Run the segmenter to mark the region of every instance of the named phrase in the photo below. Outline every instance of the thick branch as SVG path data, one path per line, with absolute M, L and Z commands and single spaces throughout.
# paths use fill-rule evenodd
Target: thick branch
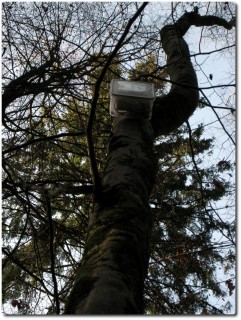
M 52 65 L 53 61 L 48 61 L 45 63 L 37 68 L 33 68 L 33 69 L 25 73 L 21 76 L 16 79 L 12 80 L 4 89 L 4 92 L 2 96 L 2 104 L 3 110 L 12 102 L 17 98 L 27 94 L 29 94 L 33 92 L 35 93 L 41 91 L 39 87 L 39 84 L 33 84 L 29 83 L 33 77 L 40 76 L 44 74 L 48 68 Z M 48 83 L 46 81 L 46 88 Z
M 214 16 L 209 15 L 205 16 L 200 16 L 198 13 L 198 8 L 194 8 L 196 9 L 192 12 L 188 12 L 178 19 L 178 20 L 175 24 L 176 28 L 178 31 L 180 37 L 184 36 L 185 34 L 192 25 L 197 27 L 208 26 L 215 26 L 213 25 L 221 26 L 228 30 L 233 29 L 231 28 L 235 26 L 235 18 L 233 19 L 229 22 L 222 18 Z
M 197 8 L 193 11 L 195 12 L 186 13 L 173 25 L 164 26 L 161 30 L 161 40 L 163 48 L 167 55 L 168 72 L 172 83 L 173 83 L 171 90 L 168 95 L 156 99 L 153 109 L 153 115 L 151 121 L 156 136 L 163 134 L 167 134 L 174 130 L 184 123 L 191 115 L 197 107 L 199 98 L 197 78 L 190 59 L 190 55 L 188 47 L 184 39 L 182 38 L 192 25 L 199 26 L 207 26 L 218 25 L 230 30 L 235 24 L 235 20 L 228 22 L 222 18 L 211 16 L 199 16 Z
M 153 116 L 151 120 L 156 137 L 161 134 L 167 134 L 177 128 L 188 119 L 195 109 L 197 107 L 199 98 L 197 78 L 190 59 L 189 49 L 186 43 L 183 39 L 178 37 L 175 26 L 166 26 L 161 31 L 161 39 L 163 47 L 167 55 L 168 72 L 173 83 L 171 90 L 168 95 L 156 99 L 153 109 Z

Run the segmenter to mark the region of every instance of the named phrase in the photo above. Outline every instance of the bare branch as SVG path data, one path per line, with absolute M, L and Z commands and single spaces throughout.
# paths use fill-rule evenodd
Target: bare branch
M 99 77 L 96 82 L 95 86 L 94 95 L 92 101 L 87 128 L 86 130 L 90 162 L 93 181 L 95 192 L 96 198 L 100 194 L 102 189 L 101 182 L 98 171 L 95 155 L 93 140 L 92 134 L 92 130 L 97 102 L 99 95 L 99 89 L 102 81 L 111 62 L 116 55 L 128 33 L 131 27 L 135 21 L 137 19 L 148 3 L 149 2 L 144 2 L 133 16 L 129 21 L 126 26 L 124 31 L 121 36 L 114 49 L 108 58 L 101 72 Z
M 45 190 L 45 198 L 46 202 L 48 219 L 49 225 L 49 242 L 50 254 L 51 266 L 51 270 L 52 278 L 54 286 L 54 298 L 56 306 L 56 313 L 59 314 L 60 312 L 60 305 L 58 291 L 58 286 L 55 271 L 55 257 L 54 246 L 54 242 L 56 239 L 54 240 L 54 230 L 52 216 L 51 204 L 51 200 L 49 196 L 48 197 L 48 192 L 49 191 Z
M 22 144 L 11 148 L 4 151 L 3 150 L 3 155 L 26 147 L 35 143 L 46 141 L 49 141 L 57 139 L 61 137 L 81 136 L 85 135 L 85 133 L 81 131 L 79 132 L 74 132 L 64 133 L 58 134 L 54 136 L 50 136 L 46 137 L 46 136 L 43 137 L 30 140 Z
M 224 131 L 230 139 L 235 146 L 236 146 L 236 143 L 230 134 L 229 134 L 221 120 L 216 110 L 214 109 L 216 108 L 213 108 L 208 98 L 202 90 L 201 91 L 201 92 L 205 98 L 209 105 L 210 106 L 211 106 L 213 111 L 217 118 Z

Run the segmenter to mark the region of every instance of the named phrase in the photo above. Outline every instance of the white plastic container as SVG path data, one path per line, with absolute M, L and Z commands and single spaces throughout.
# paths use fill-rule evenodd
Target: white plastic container
M 138 118 L 140 114 L 145 118 L 150 120 L 152 112 L 153 103 L 155 99 L 155 93 L 154 84 L 143 82 L 113 79 L 111 82 L 110 91 L 110 114 L 115 117 L 117 117 L 121 114 L 129 112 L 133 114 L 138 114 Z

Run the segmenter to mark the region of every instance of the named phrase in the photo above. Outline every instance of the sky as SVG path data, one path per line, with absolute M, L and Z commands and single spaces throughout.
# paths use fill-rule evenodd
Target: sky
M 199 87 L 203 87 L 210 86 L 210 82 L 213 85 L 219 84 L 219 78 L 224 79 L 224 83 L 228 83 L 229 71 L 235 72 L 233 63 L 222 57 L 217 58 L 217 55 L 212 55 L 208 56 L 202 56 L 199 58 L 199 62 L 205 61 L 202 67 L 203 73 L 198 71 L 198 79 Z M 211 137 L 215 137 L 217 144 L 220 148 L 215 149 L 214 158 L 217 157 L 217 162 L 223 160 L 224 158 L 228 160 L 235 161 L 234 152 L 230 157 L 230 151 L 234 149 L 234 145 L 227 140 L 227 136 L 219 124 L 218 122 L 217 125 L 212 124 L 205 129 L 204 136 Z M 200 121 L 204 123 L 211 123 L 218 120 L 212 109 L 207 107 L 204 113 L 202 109 L 200 112 L 195 112 L 193 116 L 189 120 L 191 127 L 195 127 Z M 225 106 L 222 102 L 218 94 L 214 90 L 209 98 L 209 100 L 213 106 Z M 234 294 L 231 297 L 227 296 L 225 300 L 229 300 L 234 307 L 236 303 L 236 289 Z M 215 49 L 213 43 L 206 43 L 204 52 Z M 228 97 L 235 92 L 235 88 L 231 87 L 225 95 L 226 102 L 228 101 Z M 188 35 L 188 39 L 189 38 L 195 38 L 195 33 L 199 33 L 200 30 L 193 30 L 191 35 Z M 198 53 L 197 43 L 191 41 L 190 39 L 190 43 L 196 44 L 196 48 L 192 45 L 190 49 Z M 221 280 L 229 278 L 221 273 L 217 276 Z M 213 80 L 207 79 L 206 76 L 210 74 L 214 75 L 213 76 Z M 233 307 L 230 313 L 233 314 L 235 313 L 235 308 Z M 216 303 L 224 303 L 221 299 Z M 225 125 L 227 125 L 225 119 L 223 119 Z M 230 120 L 232 117 L 230 114 L 229 116 Z M 225 203 L 225 200 L 221 201 L 221 202 Z M 217 112 L 221 115 L 223 113 Z M 231 100 L 234 102 L 234 99 Z M 237 74 L 236 77 L 238 79 Z

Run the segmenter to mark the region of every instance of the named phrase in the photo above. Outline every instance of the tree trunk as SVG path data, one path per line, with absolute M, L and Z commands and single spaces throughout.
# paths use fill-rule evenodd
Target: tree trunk
M 148 199 L 153 186 L 156 169 L 153 151 L 153 132 L 149 120 L 132 118 L 130 114 L 115 119 L 113 136 L 110 142 L 106 169 L 103 180 L 103 195 L 99 206 L 90 224 L 84 255 L 74 288 L 69 298 L 69 302 L 66 309 L 66 314 L 143 314 L 143 290 L 144 280 L 147 272 L 149 255 L 149 243 L 151 228 L 151 219 Z
M 84 255 L 77 273 L 74 287 L 69 297 L 65 314 L 143 314 L 143 292 L 144 280 L 147 272 L 149 255 L 149 245 L 151 230 L 151 218 L 148 200 L 154 183 L 156 171 L 155 158 L 153 151 L 153 141 L 155 136 L 168 133 L 182 124 L 190 116 L 197 106 L 198 99 L 197 80 L 190 60 L 188 46 L 178 33 L 187 21 L 183 19 L 182 24 L 164 27 L 161 32 L 161 38 L 164 49 L 167 55 L 168 69 L 173 85 L 169 94 L 165 97 L 156 100 L 151 121 L 143 119 L 131 114 L 127 114 L 114 120 L 113 135 L 110 142 L 106 168 L 103 179 L 103 192 L 100 204 L 93 217 L 90 225 Z

